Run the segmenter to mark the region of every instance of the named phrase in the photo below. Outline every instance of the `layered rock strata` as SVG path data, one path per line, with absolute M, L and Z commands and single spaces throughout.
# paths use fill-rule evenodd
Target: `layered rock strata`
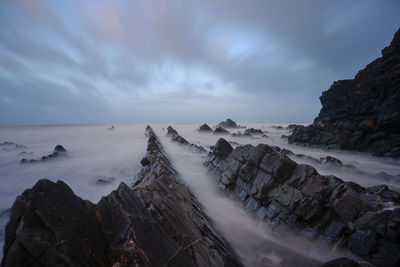
M 195 198 L 183 184 L 162 150 L 161 145 L 149 126 L 146 133 L 149 138 L 146 157 L 148 162 L 138 175 L 133 189 L 122 182 L 118 188 L 95 204 L 80 198 L 64 183 L 60 181 L 56 183 L 46 180 L 41 180 L 32 188 L 27 190 L 17 198 L 12 207 L 9 221 L 6 228 L 4 254 L 1 266 L 242 266 L 236 254 L 226 241 L 217 232 Z
M 182 145 L 188 146 L 188 148 L 196 152 L 201 153 L 206 153 L 207 151 L 205 148 L 199 145 L 193 143 L 189 143 L 186 139 L 179 135 L 179 134 L 173 127 L 169 126 L 167 128 L 167 136 L 169 136 L 173 142 L 176 142 Z
M 343 250 L 348 252 L 354 257 L 358 257 L 368 261 L 378 266 L 395 266 L 400 263 L 400 195 L 384 186 L 366 189 L 352 182 L 345 182 L 334 176 L 322 176 L 311 166 L 297 163 L 290 159 L 276 147 L 273 148 L 264 144 L 239 146 L 234 149 L 227 141 L 221 137 L 206 158 L 205 165 L 219 177 L 219 188 L 231 192 L 242 200 L 246 209 L 277 232 L 284 233 L 288 231 L 314 241 L 315 246 L 322 249 Z
M 302 126 L 294 127 L 293 131 L 288 140 L 292 143 L 313 144 L 339 148 L 371 152 L 375 155 L 380 156 L 400 157 L 400 29 L 395 35 L 390 45 L 382 50 L 382 56 L 368 65 L 351 80 L 342 80 L 334 82 L 328 90 L 322 93 L 320 99 L 322 107 L 318 116 L 312 125 L 306 127 Z

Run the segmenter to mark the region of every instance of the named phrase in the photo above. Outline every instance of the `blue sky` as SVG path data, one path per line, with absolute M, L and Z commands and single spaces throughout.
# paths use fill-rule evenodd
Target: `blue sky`
M 379 56 L 381 49 L 388 45 L 400 25 L 400 1 L 373 0 L 345 1 L 219 0 L 84 1 L 2 0 L 0 6 L 0 124 L 60 124 L 93 123 L 168 122 L 205 122 L 220 121 L 228 117 L 238 121 L 259 122 L 293 122 L 312 121 L 320 109 L 319 97 L 335 80 L 353 78 L 357 71 Z

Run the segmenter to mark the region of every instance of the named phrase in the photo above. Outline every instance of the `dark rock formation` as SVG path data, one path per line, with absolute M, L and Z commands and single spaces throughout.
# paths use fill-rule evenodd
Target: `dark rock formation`
M 257 135 L 262 135 L 264 133 L 261 129 L 249 128 L 245 130 L 244 133 L 244 134 Z
M 233 120 L 229 119 L 226 119 L 228 120 L 219 123 L 216 127 L 219 128 L 217 127 L 228 128 L 238 128 L 238 125 Z
M 308 165 L 298 164 L 287 157 L 286 153 L 265 144 L 239 146 L 234 149 L 224 139 L 220 139 L 206 158 L 205 164 L 219 177 L 219 188 L 231 192 L 242 200 L 246 209 L 268 225 L 277 232 L 284 233 L 290 230 L 294 233 L 313 241 L 316 247 L 326 249 L 343 249 L 379 266 L 395 266 L 400 263 L 400 195 L 384 187 L 371 191 L 351 182 L 344 182 L 337 177 L 320 175 L 314 168 Z
M 389 46 L 382 50 L 382 56 L 368 65 L 351 80 L 341 80 L 333 83 L 329 90 L 323 92 L 320 98 L 322 109 L 312 125 L 306 127 L 302 126 L 295 127 L 292 134 L 289 138 L 289 142 L 294 143 L 313 144 L 339 147 L 343 149 L 350 149 L 370 152 L 378 156 L 400 157 L 400 39 L 400 30 L 398 30 Z
M 67 151 L 63 146 L 59 145 L 58 145 L 53 149 L 53 153 L 46 156 L 42 156 L 41 159 L 32 159 L 28 160 L 25 158 L 24 158 L 19 162 L 23 164 L 30 163 L 35 163 L 52 160 L 56 158 L 62 157 L 67 155 L 68 152 Z
M 201 207 L 194 197 L 183 184 L 162 150 L 159 141 L 150 128 L 147 132 L 149 139 L 146 157 L 150 163 L 139 173 L 134 190 L 123 183 L 114 191 L 95 204 L 80 198 L 64 183 L 60 181 L 56 183 L 46 180 L 41 180 L 31 189 L 27 190 L 17 198 L 12 207 L 9 223 L 7 224 L 3 259 L 0 266 L 151 266 L 242 266 L 234 251 L 212 226 L 208 217 L 202 212 Z
M 179 134 L 175 129 L 170 126 L 168 126 L 167 131 L 167 136 L 169 136 L 173 142 L 176 142 L 182 145 L 188 146 L 190 149 L 196 152 L 201 153 L 206 153 L 207 151 L 205 148 L 199 145 L 197 145 L 193 143 L 189 143 L 186 139 L 179 135 Z M 143 163 L 142 165 L 144 166 Z
M 217 127 L 214 131 L 214 134 L 230 134 L 229 131 L 228 131 L 225 129 L 221 127 Z
M 279 130 L 283 130 L 284 129 L 283 126 L 277 125 L 279 126 L 270 126 L 273 128 Z
M 154 218 L 162 225 L 165 230 L 182 249 L 181 253 L 191 255 L 194 262 L 194 266 L 241 266 L 236 254 L 228 244 L 219 234 L 214 228 L 206 214 L 201 210 L 201 206 L 183 183 L 166 156 L 158 139 L 152 130 L 148 130 L 147 134 L 149 138 L 146 157 L 151 163 L 143 168 L 136 178 L 134 185 L 135 192 L 150 211 Z
M 211 127 L 206 124 L 204 124 L 200 126 L 198 131 L 201 132 L 211 132 L 213 131 Z

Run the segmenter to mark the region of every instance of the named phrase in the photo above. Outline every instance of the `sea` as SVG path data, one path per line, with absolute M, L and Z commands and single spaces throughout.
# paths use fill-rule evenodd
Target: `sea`
M 297 253 L 322 261 L 337 255 L 315 253 L 306 246 L 293 243 L 292 245 L 275 238 L 256 220 L 241 207 L 241 203 L 234 198 L 219 191 L 217 187 L 217 178 L 211 174 L 203 164 L 206 155 L 194 153 L 170 141 L 166 134 L 166 129 L 170 124 L 182 136 L 190 142 L 203 146 L 207 149 L 214 145 L 219 138 L 223 137 L 235 146 L 247 144 L 256 145 L 262 143 L 288 149 L 294 153 L 304 155 L 308 157 L 292 157 L 296 162 L 313 165 L 320 174 L 334 175 L 346 181 L 352 181 L 364 186 L 371 186 L 385 184 L 395 191 L 400 191 L 400 160 L 391 158 L 375 157 L 367 153 L 322 148 L 289 144 L 281 135 L 290 135 L 290 130 L 286 128 L 290 123 L 243 123 L 238 125 L 264 130 L 268 137 L 236 137 L 228 135 L 223 136 L 197 132 L 200 123 L 172 123 L 150 124 L 160 139 L 167 154 L 183 180 L 199 201 L 216 226 L 236 250 L 247 266 L 256 266 L 260 258 L 267 257 L 274 264 L 279 264 L 284 258 Z M 77 195 L 94 203 L 118 187 L 121 182 L 130 185 L 141 168 L 140 161 L 144 156 L 147 145 L 147 140 L 144 134 L 147 124 L 117 124 L 113 125 L 55 125 L 21 126 L 0 126 L 0 246 L 3 247 L 6 224 L 8 220 L 10 208 L 18 195 L 35 184 L 40 179 L 61 180 L 67 183 Z M 357 173 L 321 164 L 314 164 L 310 157 L 317 159 L 328 156 L 335 157 L 344 164 L 353 166 L 362 172 Z M 68 151 L 68 155 L 52 160 L 29 164 L 20 164 L 21 159 L 38 159 L 52 153 L 55 145 L 61 145 Z M 293 253 L 284 256 L 272 247 L 275 243 Z M 229 129 L 230 133 L 243 132 L 244 128 Z M 398 178 L 387 180 L 387 175 Z M 217 123 L 208 123 L 212 128 Z M 99 179 L 107 182 L 98 184 Z M 0 254 L 0 260 L 3 254 L 2 248 Z

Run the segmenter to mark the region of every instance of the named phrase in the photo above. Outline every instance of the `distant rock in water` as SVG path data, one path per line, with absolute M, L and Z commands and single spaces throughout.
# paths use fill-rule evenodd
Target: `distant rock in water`
M 19 162 L 23 164 L 30 163 L 36 163 L 51 160 L 57 158 L 62 157 L 67 155 L 67 151 L 63 146 L 59 145 L 58 145 L 53 149 L 53 153 L 46 156 L 42 156 L 41 159 L 32 159 L 28 160 L 28 159 L 24 158 Z
M 107 129 L 110 130 L 115 130 L 113 129 L 115 128 L 113 124 L 112 126 Z
M 217 127 L 228 128 L 238 128 L 238 125 L 233 120 L 229 119 L 225 120 L 227 121 L 221 122 L 215 127 L 219 128 Z
M 370 152 L 377 156 L 383 156 L 400 157 L 400 29 L 395 35 L 390 45 L 382 50 L 382 56 L 369 64 L 351 80 L 341 80 L 333 83 L 329 90 L 323 92 L 320 98 L 322 107 L 318 116 L 310 127 L 298 126 L 293 129 L 293 133 L 289 137 L 289 143 L 315 144 L 329 146 L 336 146 L 342 149 L 349 149 Z
M 197 145 L 193 143 L 189 143 L 186 139 L 179 135 L 179 134 L 175 129 L 170 126 L 168 126 L 167 130 L 168 128 L 167 136 L 169 136 L 173 142 L 176 142 L 182 145 L 185 145 L 189 147 L 192 151 L 200 153 L 206 153 L 207 151 L 205 148 L 199 145 Z M 144 166 L 146 165 L 141 164 Z
M 211 127 L 206 124 L 204 124 L 200 126 L 198 131 L 201 132 L 211 132 L 213 131 Z
M 228 131 L 222 127 L 218 127 L 214 130 L 214 134 L 230 134 L 229 131 Z
M 244 131 L 245 136 L 246 134 L 257 135 L 262 135 L 264 133 L 261 129 L 249 128 Z

